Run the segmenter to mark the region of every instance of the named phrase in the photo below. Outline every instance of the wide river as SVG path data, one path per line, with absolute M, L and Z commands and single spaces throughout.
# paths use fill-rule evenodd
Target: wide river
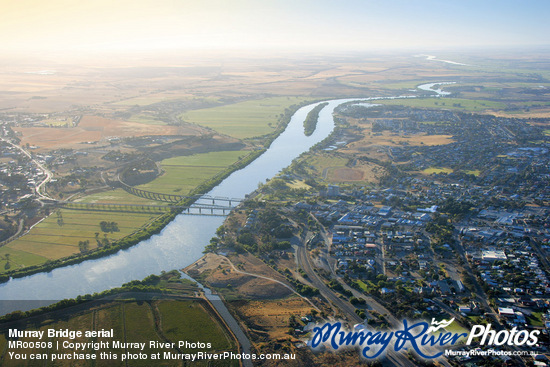
M 89 294 L 120 286 L 124 283 L 137 279 L 142 279 L 151 274 L 158 274 L 164 270 L 180 269 L 191 264 L 200 258 L 204 248 L 215 234 L 216 229 L 223 223 L 225 217 L 189 215 L 182 214 L 178 216 L 158 234 L 130 248 L 101 259 L 85 261 L 79 264 L 55 269 L 47 273 L 41 273 L 22 278 L 13 279 L 0 285 L 0 315 L 17 310 L 27 310 L 49 304 L 65 298 L 73 298 L 79 295 Z M 321 110 L 315 132 L 309 137 L 305 137 L 303 123 L 308 112 L 321 102 L 316 103 L 300 108 L 292 117 L 285 131 L 275 139 L 267 151 L 246 167 L 232 174 L 206 195 L 213 196 L 235 198 L 242 198 L 256 189 L 258 185 L 273 177 L 301 154 L 330 135 L 335 126 L 332 114 L 335 108 L 340 104 L 351 101 L 369 101 L 389 98 L 354 98 L 328 101 L 328 105 Z M 402 96 L 393 98 L 410 98 L 413 96 Z

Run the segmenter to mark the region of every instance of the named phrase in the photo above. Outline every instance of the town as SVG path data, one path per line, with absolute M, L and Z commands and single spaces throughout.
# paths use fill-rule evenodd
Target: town
M 253 201 L 244 203 L 244 216 L 231 214 L 224 227 L 224 234 L 210 245 L 209 251 L 247 251 L 255 254 L 276 270 L 297 280 L 304 295 L 319 295 L 340 309 L 341 315 L 357 328 L 362 323 L 384 328 L 401 319 L 456 319 L 465 330 L 476 324 L 491 323 L 500 327 L 539 330 L 544 335 L 535 349 L 543 353 L 550 344 L 550 269 L 548 261 L 550 254 L 550 168 L 549 142 L 542 129 L 524 120 L 437 110 L 423 110 L 394 106 L 361 106 L 350 104 L 340 109 L 337 118 L 340 124 L 335 134 L 309 155 L 330 154 L 346 158 L 351 162 L 371 161 L 386 169 L 380 185 L 333 184 L 320 177 L 309 163 L 315 161 L 307 155 L 261 188 Z M 417 136 L 445 136 L 446 144 L 431 145 L 401 143 L 356 150 L 351 146 L 364 137 L 386 130 L 393 139 L 413 140 Z M 310 330 L 311 316 L 305 315 L 302 324 L 291 321 L 297 336 Z M 296 269 L 283 268 L 290 258 L 296 261 Z M 458 355 L 454 357 L 457 362 L 466 357 Z M 368 154 L 375 151 L 379 154 L 374 158 Z M 331 149 L 340 142 L 338 150 Z

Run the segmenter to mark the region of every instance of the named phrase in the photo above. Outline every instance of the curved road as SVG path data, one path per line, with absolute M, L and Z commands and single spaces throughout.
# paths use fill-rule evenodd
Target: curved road
M 36 192 L 40 199 L 54 200 L 46 194 L 42 194 L 41 191 L 47 182 L 51 180 L 54 174 L 46 168 L 40 163 L 33 158 L 32 155 L 20 146 L 11 142 L 7 140 L 0 136 L 0 139 L 15 148 L 21 151 L 25 155 L 41 170 L 46 174 L 46 177 L 40 184 L 36 185 Z
M 297 247 L 296 255 L 298 260 L 298 264 L 303 268 L 313 285 L 317 287 L 322 295 L 331 303 L 345 313 L 349 320 L 356 324 L 361 324 L 365 321 L 355 313 L 356 307 L 352 305 L 347 301 L 342 300 L 333 290 L 329 288 L 314 270 L 307 250 L 305 244 L 303 244 Z M 403 354 L 392 350 L 388 350 L 385 357 L 382 361 L 384 365 L 413 367 L 416 365 Z M 392 325 L 395 326 L 393 321 L 397 322 L 397 320 L 391 316 L 391 313 L 376 302 L 368 297 L 369 305 L 373 308 L 373 304 L 378 305 L 385 310 Z M 346 289 L 351 290 L 356 297 L 366 298 L 363 295 L 349 287 L 344 283 L 343 285 Z

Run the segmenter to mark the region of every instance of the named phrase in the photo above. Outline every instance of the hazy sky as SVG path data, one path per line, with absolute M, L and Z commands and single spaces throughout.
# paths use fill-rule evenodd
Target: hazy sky
M 329 50 L 345 49 L 366 50 L 374 48 L 425 48 L 487 45 L 494 46 L 549 45 L 550 25 L 550 1 L 544 0 L 346 0 L 0 0 L 0 53 L 14 50 L 42 52 L 46 50 L 80 52 L 84 51 L 165 48 L 170 49 L 183 48 L 206 49 L 228 48 L 302 50 L 308 47 Z

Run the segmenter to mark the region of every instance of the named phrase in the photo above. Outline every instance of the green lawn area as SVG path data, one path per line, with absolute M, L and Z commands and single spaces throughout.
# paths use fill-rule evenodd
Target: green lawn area
M 432 98 L 415 98 L 405 99 L 383 100 L 377 101 L 376 103 L 392 105 L 399 105 L 422 108 L 435 108 L 452 109 L 470 111 L 483 111 L 489 109 L 501 109 L 507 107 L 504 103 L 485 100 L 474 100 L 455 98 L 438 98 L 434 97 Z
M 96 203 L 119 204 L 125 204 L 148 205 L 161 205 L 166 203 L 161 202 L 149 199 L 139 197 L 131 194 L 127 192 L 122 189 L 116 189 L 108 191 L 94 194 L 86 196 L 82 198 L 75 200 L 75 202 L 86 203 Z
M 546 130 L 543 131 L 545 135 L 550 136 L 550 129 Z
M 421 171 L 425 174 L 429 174 L 440 173 L 452 173 L 453 171 L 453 169 L 444 167 L 443 168 L 435 167 L 431 167 Z
M 276 129 L 280 115 L 284 113 L 285 109 L 295 104 L 299 104 L 307 99 L 296 97 L 272 97 L 263 99 L 247 101 L 233 104 L 209 108 L 189 111 L 179 116 L 182 120 L 211 128 L 221 133 L 229 135 L 240 139 L 261 136 L 271 133 Z
M 528 324 L 534 327 L 543 327 L 544 325 L 542 318 L 543 313 L 541 312 L 532 312 L 531 315 L 528 316 L 527 319 Z
M 359 286 L 364 293 L 369 293 L 369 285 L 360 280 L 358 280 L 356 281 Z
M 464 173 L 476 176 L 476 177 L 480 175 L 481 173 L 481 171 L 479 170 L 465 170 Z

